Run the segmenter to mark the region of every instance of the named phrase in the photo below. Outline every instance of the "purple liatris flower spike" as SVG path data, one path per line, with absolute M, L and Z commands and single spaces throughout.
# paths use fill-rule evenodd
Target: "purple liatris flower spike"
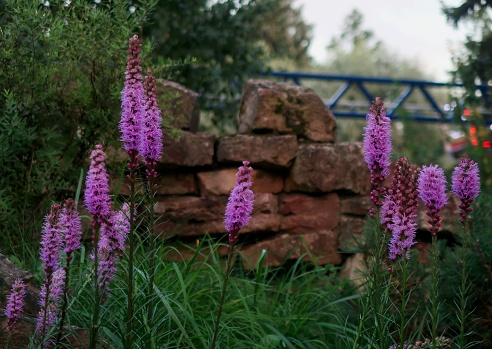
M 440 168 L 436 165 L 424 166 L 423 167 L 418 178 L 418 192 L 420 197 L 428 209 L 426 214 L 431 218 L 427 221 L 431 225 L 430 230 L 433 235 L 436 235 L 441 225 L 441 218 L 439 213 L 443 206 L 448 203 L 446 192 L 446 180 L 443 169 Z
M 452 192 L 461 200 L 460 209 L 461 220 L 463 223 L 468 216 L 468 213 L 472 211 L 471 204 L 477 198 L 480 192 L 480 178 L 478 164 L 472 160 L 465 154 L 465 156 L 461 158 L 459 164 L 455 168 L 452 175 Z
M 236 177 L 236 183 L 230 194 L 226 208 L 224 221 L 226 230 L 229 232 L 229 242 L 231 246 L 235 244 L 237 240 L 239 230 L 249 223 L 253 209 L 254 195 L 251 189 L 252 183 L 251 178 L 253 169 L 249 165 L 249 161 L 243 161 L 243 166 L 239 167 Z
M 12 286 L 10 294 L 8 298 L 7 303 L 5 310 L 5 314 L 7 318 L 7 330 L 12 331 L 20 316 L 23 310 L 24 306 L 24 300 L 26 292 L 26 287 L 22 280 L 15 280 Z
M 157 104 L 156 87 L 156 78 L 152 74 L 150 70 L 147 70 L 148 75 L 145 78 L 144 86 L 145 88 L 145 98 L 144 117 L 143 117 L 140 129 L 140 137 L 139 150 L 140 154 L 145 160 L 147 167 L 155 166 L 155 163 L 161 158 L 162 152 L 162 121 L 161 112 Z
M 120 211 L 113 212 L 107 224 L 103 224 L 101 228 L 101 237 L 99 241 L 99 261 L 100 279 L 99 284 L 106 294 L 109 290 L 109 283 L 113 278 L 117 271 L 116 266 L 117 261 L 122 255 L 130 229 L 129 214 L 129 208 L 127 203 L 125 203 Z
M 43 284 L 40 291 L 39 298 L 40 312 L 39 310 L 36 326 L 36 331 L 39 335 L 44 336 L 50 331 L 58 319 L 59 308 L 64 294 L 65 287 L 65 270 L 61 268 L 54 272 L 51 282 Z M 45 347 L 49 347 L 51 343 L 50 341 L 45 343 Z
M 417 205 L 417 181 L 419 170 L 416 166 L 412 166 L 406 157 L 401 157 L 397 161 L 391 187 L 382 206 L 380 219 L 382 224 L 392 235 L 389 246 L 389 256 L 392 261 L 399 257 L 409 257 L 409 251 L 411 246 L 415 244 Z
M 45 218 L 41 234 L 40 258 L 44 265 L 43 267 L 48 278 L 60 266 L 60 254 L 62 246 L 61 247 L 62 242 L 59 230 L 59 216 L 60 206 L 56 204 L 51 205 L 50 213 Z
M 111 201 L 109 193 L 109 180 L 105 165 L 105 154 L 102 145 L 96 145 L 90 156 L 91 160 L 90 166 L 86 181 L 86 187 L 84 193 L 85 204 L 88 210 L 99 224 L 111 214 Z
M 139 133 L 140 129 L 141 121 L 143 117 L 144 99 L 144 90 L 142 80 L 140 61 L 139 55 L 141 51 L 141 42 L 136 34 L 129 39 L 127 68 L 126 70 L 124 87 L 121 98 L 122 102 L 122 114 L 119 126 L 120 131 L 122 134 L 121 140 L 123 143 L 123 147 L 131 156 L 136 156 L 139 148 L 140 137 Z
M 368 166 L 371 174 L 371 182 L 373 186 L 371 193 L 371 198 L 377 208 L 382 205 L 381 200 L 385 193 L 385 189 L 381 184 L 389 173 L 390 158 L 392 146 L 391 141 L 391 121 L 386 115 L 384 104 L 379 97 L 373 103 L 366 117 L 366 127 L 364 127 L 363 149 L 364 153 L 364 159 Z M 374 207 L 369 214 L 374 215 Z
M 65 204 L 60 213 L 59 221 L 60 231 L 62 236 L 64 240 L 64 250 L 67 256 L 79 248 L 81 244 L 81 240 L 82 230 L 81 220 L 77 211 L 75 207 L 75 201 L 72 199 L 68 199 Z

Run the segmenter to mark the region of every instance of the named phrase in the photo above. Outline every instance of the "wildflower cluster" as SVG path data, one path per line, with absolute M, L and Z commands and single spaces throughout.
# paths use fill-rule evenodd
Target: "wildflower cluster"
M 26 292 L 26 286 L 22 280 L 15 280 L 12 286 L 10 294 L 8 298 L 7 303 L 5 310 L 5 315 L 7 318 L 7 327 L 8 331 L 12 331 L 20 316 L 23 311 L 24 305 L 24 300 Z

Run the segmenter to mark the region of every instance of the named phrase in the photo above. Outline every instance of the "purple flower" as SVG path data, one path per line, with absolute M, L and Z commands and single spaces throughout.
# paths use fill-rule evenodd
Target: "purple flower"
M 249 161 L 243 161 L 243 166 L 239 167 L 236 177 L 236 183 L 230 194 L 226 208 L 224 221 L 226 230 L 230 233 L 229 238 L 230 245 L 234 245 L 237 240 L 239 230 L 249 223 L 253 209 L 254 195 L 251 189 L 252 184 L 251 179 L 253 169 L 249 165 Z
M 145 110 L 140 129 L 140 138 L 139 149 L 140 155 L 145 159 L 147 166 L 152 163 L 153 165 L 161 158 L 162 152 L 162 121 L 161 112 L 157 104 L 156 89 L 156 78 L 152 75 L 151 70 L 148 70 L 148 75 L 146 76 L 144 85 L 145 89 Z
M 378 96 L 373 103 L 366 117 L 366 127 L 364 127 L 363 149 L 364 153 L 364 159 L 368 166 L 371 174 L 371 182 L 374 188 L 371 192 L 371 198 L 377 208 L 382 205 L 381 198 L 385 193 L 385 189 L 381 184 L 389 173 L 390 158 L 392 146 L 391 141 L 391 121 L 386 115 L 384 104 Z M 374 209 L 371 209 L 371 217 L 374 213 Z
M 455 168 L 452 175 L 452 192 L 461 200 L 460 209 L 461 221 L 463 224 L 472 210 L 471 206 L 472 202 L 477 198 L 480 192 L 480 178 L 478 164 L 472 160 L 468 158 L 466 154 L 461 158 L 459 164 Z
M 58 315 L 61 302 L 63 298 L 65 287 L 65 270 L 61 268 L 54 272 L 51 282 L 43 284 L 40 291 L 39 298 L 40 312 L 39 310 L 36 326 L 36 333 L 43 337 L 47 335 L 58 319 Z M 50 347 L 52 341 L 46 341 L 44 345 L 45 348 Z
M 106 292 L 109 290 L 108 285 L 116 273 L 116 264 L 117 260 L 121 255 L 125 248 L 127 238 L 130 230 L 129 213 L 129 206 L 126 202 L 120 211 L 113 212 L 108 222 L 102 225 L 98 249 L 99 253 L 100 286 Z
M 90 166 L 86 181 L 86 187 L 84 192 L 85 200 L 85 204 L 88 210 L 99 224 L 111 214 L 111 201 L 109 193 L 109 180 L 105 165 L 105 154 L 102 145 L 96 145 L 90 156 L 91 160 Z
M 61 245 L 62 243 L 59 231 L 59 216 L 60 206 L 57 204 L 53 204 L 50 209 L 50 213 L 45 217 L 45 221 L 42 229 L 41 236 L 40 258 L 44 264 L 44 269 L 49 279 L 52 272 L 60 267 L 60 254 L 62 246 Z
M 141 51 L 141 42 L 136 34 L 129 40 L 127 68 L 125 76 L 125 81 L 124 88 L 121 94 L 122 106 L 122 114 L 119 126 L 120 131 L 122 134 L 121 141 L 124 143 L 123 148 L 130 154 L 136 155 L 139 148 L 139 134 L 141 121 L 143 117 L 144 107 L 144 90 L 142 82 L 140 60 L 139 55 Z
M 455 167 L 452 176 L 452 192 L 457 195 L 460 200 L 470 200 L 472 201 L 477 198 L 480 192 L 480 178 L 478 164 L 466 156 L 460 159 L 459 165 Z
M 392 235 L 389 245 L 389 256 L 392 261 L 399 257 L 405 257 L 409 258 L 409 250 L 415 243 L 417 207 L 417 181 L 419 170 L 416 166 L 412 166 L 406 157 L 402 157 L 397 160 L 391 187 L 382 206 L 380 219 L 381 223 Z
M 419 197 L 421 198 L 428 209 L 427 214 L 431 219 L 427 221 L 431 226 L 430 230 L 433 235 L 437 234 L 441 224 L 441 218 L 439 212 L 443 207 L 444 205 L 448 203 L 446 192 L 446 180 L 443 169 L 440 168 L 436 165 L 424 166 L 423 167 L 418 178 L 418 189 Z
M 8 320 L 7 325 L 8 330 L 12 331 L 19 317 L 23 310 L 24 306 L 24 300 L 26 292 L 26 287 L 22 280 L 18 280 L 13 283 L 10 294 L 8 298 L 7 303 L 5 310 L 5 314 Z
M 64 250 L 67 256 L 79 248 L 81 244 L 81 240 L 82 230 L 81 220 L 77 211 L 75 207 L 75 201 L 71 199 L 68 199 L 65 204 L 60 213 L 59 222 L 61 236 L 64 238 Z

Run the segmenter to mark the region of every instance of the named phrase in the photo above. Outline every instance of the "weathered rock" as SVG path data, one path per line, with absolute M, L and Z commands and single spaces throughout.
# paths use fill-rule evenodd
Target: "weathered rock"
M 336 126 L 335 117 L 313 90 L 305 87 L 284 83 L 277 83 L 265 80 L 250 80 L 245 83 L 238 119 L 238 133 L 262 132 L 269 131 L 284 134 L 294 134 L 315 142 L 334 142 L 336 138 L 335 130 Z
M 340 223 L 337 229 L 339 236 L 339 247 L 340 251 L 345 253 L 349 252 L 352 253 L 359 250 L 359 248 L 364 242 L 363 228 L 365 223 L 365 219 L 357 217 L 348 216 L 342 215 L 340 218 Z
M 227 197 L 218 197 L 213 196 L 209 197 L 185 196 L 169 196 L 160 198 L 155 207 L 155 213 L 161 216 L 161 220 L 173 219 L 174 220 L 196 222 L 210 221 L 222 219 L 227 202 Z
M 159 79 L 156 82 L 156 91 L 159 105 L 163 113 L 164 118 L 170 117 L 172 126 L 179 129 L 188 130 L 192 132 L 196 132 L 199 126 L 200 110 L 198 100 L 200 95 L 175 82 Z
M 364 161 L 361 143 L 339 143 L 337 144 L 303 144 L 299 147 L 296 159 L 290 173 L 291 179 L 296 188 L 289 186 L 290 191 L 294 189 L 309 192 L 331 192 L 337 190 L 347 190 L 357 194 L 368 194 L 371 188 L 370 177 L 369 171 Z
M 339 199 L 337 193 L 331 193 L 323 196 L 316 197 L 300 194 L 281 195 L 281 212 L 284 216 L 282 220 L 281 230 L 284 232 L 299 233 L 308 233 L 337 228 L 339 221 Z
M 160 195 L 184 195 L 195 194 L 197 190 L 194 175 L 191 173 L 182 173 L 171 171 L 173 172 L 165 172 L 159 175 L 157 179 L 157 193 Z
M 340 278 L 350 280 L 354 285 L 359 286 L 363 284 L 363 280 L 364 274 L 367 269 L 365 262 L 365 257 L 363 253 L 357 253 L 348 257 L 345 261 L 341 269 L 340 274 Z
M 178 235 L 181 236 L 202 236 L 206 234 L 226 234 L 227 232 L 225 228 L 223 219 L 219 219 L 210 221 L 198 222 L 192 222 L 181 219 L 174 219 L 170 220 L 162 220 L 162 223 L 157 226 L 156 231 L 158 232 L 162 232 L 162 237 L 166 237 Z M 254 233 L 267 232 L 278 232 L 280 229 L 281 215 L 270 213 L 257 213 L 252 215 L 249 224 L 241 229 L 240 233 L 243 234 L 254 232 Z
M 282 234 L 271 239 L 262 241 L 252 245 L 241 248 L 241 254 L 243 258 L 243 264 L 246 269 L 250 269 L 254 268 L 264 249 L 267 253 L 265 260 L 265 264 L 269 266 L 281 266 L 286 260 L 301 258 L 306 261 L 310 261 L 318 265 L 331 264 L 341 264 L 341 257 L 338 252 L 337 235 L 335 231 L 326 230 L 320 232 L 297 235 Z
M 237 169 L 224 169 L 220 170 L 200 172 L 197 175 L 201 195 L 229 195 L 235 184 Z M 260 170 L 253 170 L 252 180 L 253 184 L 252 189 L 255 194 L 262 193 L 280 193 L 283 189 L 283 179 L 281 176 L 272 174 L 268 172 Z
M 16 266 L 4 255 L 0 253 L 0 309 L 5 309 L 6 302 L 12 286 L 15 280 L 19 279 L 25 283 L 26 287 L 26 292 L 24 314 L 29 315 L 33 315 L 37 314 L 39 308 L 37 298 L 39 290 L 35 283 L 32 275 L 26 271 Z
M 181 136 L 177 139 L 173 139 L 168 136 L 163 136 L 163 146 L 164 150 L 159 164 L 163 165 L 186 166 L 186 167 L 210 165 L 213 163 L 214 147 L 214 143 L 215 137 L 211 134 L 202 132 L 194 134 L 186 131 L 182 131 Z
M 219 163 L 240 163 L 244 160 L 250 161 L 253 166 L 258 165 L 266 167 L 281 168 L 289 168 L 296 155 L 298 146 L 297 140 L 296 136 L 288 135 L 273 136 L 247 135 L 237 135 L 233 137 L 229 136 L 220 138 L 217 150 L 217 159 Z
M 352 197 L 346 197 L 341 199 L 341 213 L 346 214 L 362 216 L 366 216 L 373 205 L 373 203 L 369 196 L 359 196 L 355 197 L 351 196 Z

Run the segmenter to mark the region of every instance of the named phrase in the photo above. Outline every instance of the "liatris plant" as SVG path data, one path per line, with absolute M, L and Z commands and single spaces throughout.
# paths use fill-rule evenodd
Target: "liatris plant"
M 224 221 L 225 227 L 228 232 L 229 245 L 227 246 L 228 250 L 228 257 L 225 277 L 221 293 L 215 328 L 212 341 L 210 348 L 215 349 L 220 321 L 224 301 L 229 277 L 232 267 L 234 261 L 236 244 L 239 236 L 240 229 L 249 223 L 253 209 L 254 199 L 254 194 L 251 189 L 252 185 L 251 177 L 253 169 L 249 165 L 249 161 L 243 161 L 243 166 L 239 167 L 236 177 L 236 183 L 230 194 L 225 213 Z
M 147 297 L 148 311 L 148 321 L 152 323 L 154 302 L 153 298 L 154 288 L 155 240 L 154 232 L 155 226 L 154 203 L 156 192 L 156 186 L 155 181 L 157 176 L 156 167 L 157 163 L 161 157 L 163 144 L 162 139 L 163 134 L 162 129 L 162 121 L 161 112 L 157 103 L 156 88 L 156 78 L 152 75 L 151 70 L 148 70 L 144 85 L 145 89 L 145 100 L 144 117 L 141 122 L 140 133 L 139 151 L 145 162 L 149 196 L 149 226 L 148 224 L 150 252 L 149 261 L 149 280 Z
M 101 304 L 100 279 L 99 263 L 100 259 L 99 246 L 100 233 L 102 226 L 110 224 L 109 220 L 111 215 L 111 202 L 109 192 L 109 180 L 105 166 L 105 155 L 102 145 L 96 145 L 91 154 L 91 161 L 89 170 L 86 181 L 86 186 L 84 194 L 85 205 L 92 216 L 92 236 L 93 248 L 94 270 L 94 304 L 90 341 L 90 348 L 95 349 L 97 342 L 99 326 L 99 313 Z
M 428 222 L 430 225 L 430 231 L 432 235 L 432 285 L 430 297 L 430 301 L 431 307 L 430 311 L 432 347 L 437 347 L 436 339 L 437 337 L 437 328 L 440 322 L 439 315 L 440 305 L 438 302 L 438 262 L 437 239 L 437 233 L 441 224 L 440 210 L 448 203 L 446 192 L 446 179 L 443 170 L 436 165 L 432 166 L 423 166 L 418 179 L 418 190 L 419 196 L 422 200 L 427 208 L 426 214 L 429 218 Z
M 460 327 L 459 340 L 459 344 L 460 348 L 466 348 L 466 338 L 465 325 L 468 317 L 467 314 L 467 291 L 469 287 L 467 277 L 467 236 L 470 224 L 470 217 L 469 215 L 472 210 L 471 206 L 473 202 L 478 196 L 480 192 L 480 178 L 478 164 L 465 155 L 460 160 L 459 164 L 455 168 L 452 175 L 452 192 L 460 199 L 461 203 L 459 206 L 460 210 L 460 220 L 463 226 L 462 249 L 461 272 L 461 283 L 459 291 L 460 297 L 460 301 L 458 305 L 458 319 Z
M 373 218 L 375 213 L 382 205 L 382 200 L 387 189 L 381 185 L 389 173 L 390 158 L 392 146 L 391 141 L 391 121 L 386 115 L 386 109 L 382 100 L 378 97 L 373 102 L 366 117 L 367 124 L 364 128 L 363 148 L 364 154 L 364 159 L 369 168 L 371 176 L 371 183 L 373 187 L 371 191 L 371 199 L 376 207 L 371 208 L 370 214 Z
M 387 247 L 387 238 L 381 228 L 379 216 L 383 200 L 386 193 L 386 189 L 382 184 L 390 172 L 389 169 L 392 146 L 391 139 L 391 121 L 386 115 L 386 109 L 382 100 L 378 97 L 373 102 L 366 117 L 366 127 L 364 127 L 364 136 L 363 143 L 364 159 L 368 166 L 370 172 L 372 188 L 370 195 L 374 205 L 370 210 L 370 215 L 374 220 L 374 229 L 368 237 L 367 245 L 370 247 L 368 251 L 371 255 L 366 285 L 367 291 L 365 300 L 360 318 L 357 334 L 353 344 L 353 349 L 358 348 L 361 335 L 366 317 L 370 311 L 370 306 L 376 313 L 376 326 L 379 337 L 380 344 L 384 346 L 387 340 L 385 328 L 380 309 L 384 308 L 384 290 L 385 286 L 384 277 L 382 270 Z
M 23 311 L 24 307 L 24 300 L 26 293 L 26 287 L 23 281 L 18 279 L 14 281 L 13 286 L 12 284 L 11 292 L 7 300 L 7 304 L 5 310 L 5 314 L 7 318 L 7 331 L 8 335 L 7 342 L 7 349 L 11 340 L 11 336 L 14 328 L 19 318 Z
M 412 166 L 406 157 L 400 157 L 396 164 L 391 187 L 381 210 L 381 223 L 391 234 L 391 238 L 389 244 L 389 257 L 392 263 L 396 261 L 401 262 L 401 269 L 402 273 L 400 282 L 401 286 L 400 309 L 400 348 L 404 348 L 407 325 L 405 313 L 409 295 L 407 291 L 407 283 L 408 279 L 407 270 L 407 265 L 410 255 L 409 250 L 415 243 L 416 227 L 417 205 L 417 182 L 419 170 L 416 166 Z
M 144 115 L 144 106 L 145 96 L 141 73 L 140 59 L 139 55 L 141 51 L 141 41 L 135 34 L 129 41 L 127 67 L 125 77 L 126 78 L 122 95 L 122 113 L 119 127 L 122 134 L 121 139 L 123 143 L 123 147 L 130 157 L 128 163 L 130 186 L 130 203 L 129 207 L 130 215 L 129 247 L 128 254 L 128 294 L 125 343 L 125 349 L 131 349 L 132 345 L 133 313 L 133 290 L 134 256 L 135 239 L 134 235 L 135 225 L 135 193 L 136 171 L 138 167 L 138 152 L 141 146 L 141 126 Z
M 63 249 L 65 253 L 65 258 L 66 262 L 64 268 L 65 274 L 63 298 L 60 313 L 60 319 L 57 343 L 61 341 L 68 302 L 68 289 L 70 278 L 70 266 L 72 259 L 72 253 L 81 247 L 81 243 L 82 227 L 80 218 L 76 206 L 76 202 L 72 199 L 67 199 L 59 214 L 59 233 L 62 240 Z

